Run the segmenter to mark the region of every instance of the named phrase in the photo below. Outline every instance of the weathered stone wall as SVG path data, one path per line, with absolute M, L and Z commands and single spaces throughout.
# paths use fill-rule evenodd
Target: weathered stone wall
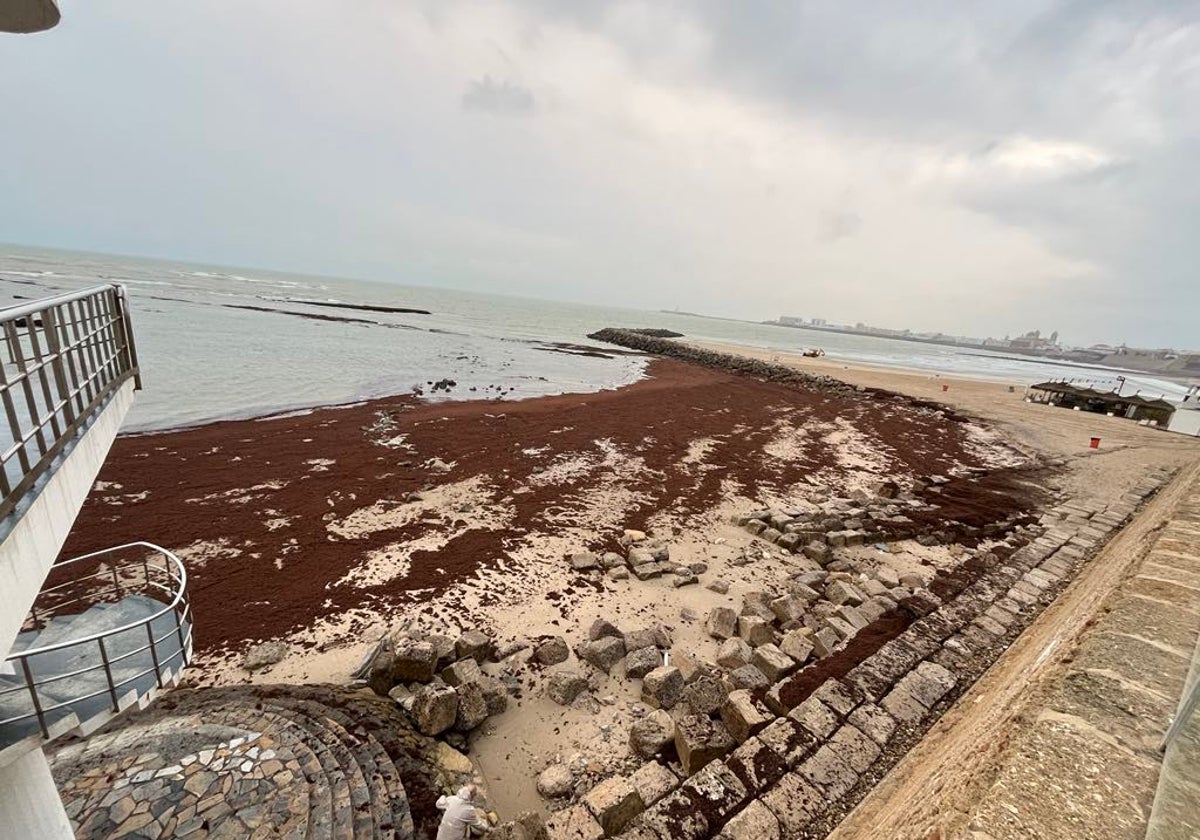
M 734 840 L 823 837 L 890 769 L 957 698 L 1064 588 L 1081 564 L 1127 522 L 1141 502 L 1156 492 L 1169 475 L 1161 471 L 1145 478 L 1132 492 L 1104 510 L 1067 502 L 1042 517 L 1043 533 L 961 590 L 954 598 L 915 622 L 839 678 L 828 679 L 795 706 L 770 708 L 749 692 L 735 692 L 722 707 L 720 722 L 692 716 L 676 723 L 675 745 L 681 759 L 681 770 L 652 761 L 628 777 L 610 779 L 547 823 L 551 838 L 598 838 L 617 835 L 634 840 L 698 840 L 713 837 Z M 761 696 L 786 697 L 778 684 Z

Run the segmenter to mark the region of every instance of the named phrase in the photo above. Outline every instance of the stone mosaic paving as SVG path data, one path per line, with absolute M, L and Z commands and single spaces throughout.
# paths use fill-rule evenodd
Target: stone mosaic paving
M 94 840 L 133 840 L 230 838 L 312 840 L 410 840 L 416 836 L 433 836 L 440 815 L 434 805 L 437 796 L 460 786 L 475 773 L 468 759 L 442 743 L 416 733 L 394 702 L 368 691 L 321 685 L 175 689 L 144 711 L 127 714 L 84 741 L 56 744 L 49 755 L 53 775 L 79 839 Z
M 290 751 L 280 749 L 272 737 L 254 731 L 175 759 L 157 752 L 143 752 L 59 780 L 60 791 L 78 838 L 123 838 L 153 840 L 160 838 L 281 838 L 300 840 L 308 835 L 309 798 L 305 773 L 313 770 L 302 765 Z

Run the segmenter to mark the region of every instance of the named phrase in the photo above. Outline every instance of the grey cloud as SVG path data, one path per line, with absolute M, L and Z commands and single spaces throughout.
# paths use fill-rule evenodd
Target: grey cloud
M 496 81 L 488 74 L 481 79 L 470 82 L 461 99 L 463 110 L 475 111 L 507 116 L 526 116 L 534 113 L 536 106 L 535 98 L 528 88 L 506 80 Z

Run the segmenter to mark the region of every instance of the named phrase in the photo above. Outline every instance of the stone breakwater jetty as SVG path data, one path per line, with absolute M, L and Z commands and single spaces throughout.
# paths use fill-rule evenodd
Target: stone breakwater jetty
M 732 373 L 757 377 L 774 383 L 799 387 L 812 392 L 845 395 L 856 395 L 893 400 L 938 410 L 952 419 L 963 419 L 947 406 L 901 395 L 887 390 L 850 385 L 832 376 L 815 374 L 761 360 L 689 346 L 669 339 L 647 334 L 647 331 L 616 328 L 605 328 L 588 335 L 589 339 L 612 344 L 650 354 L 667 357 Z

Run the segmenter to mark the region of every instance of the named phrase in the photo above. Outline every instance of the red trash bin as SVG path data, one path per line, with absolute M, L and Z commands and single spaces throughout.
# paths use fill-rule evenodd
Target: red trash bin
M 1090 438 L 1090 449 L 1098 449 L 1101 442 L 1101 438 L 1095 436 Z

